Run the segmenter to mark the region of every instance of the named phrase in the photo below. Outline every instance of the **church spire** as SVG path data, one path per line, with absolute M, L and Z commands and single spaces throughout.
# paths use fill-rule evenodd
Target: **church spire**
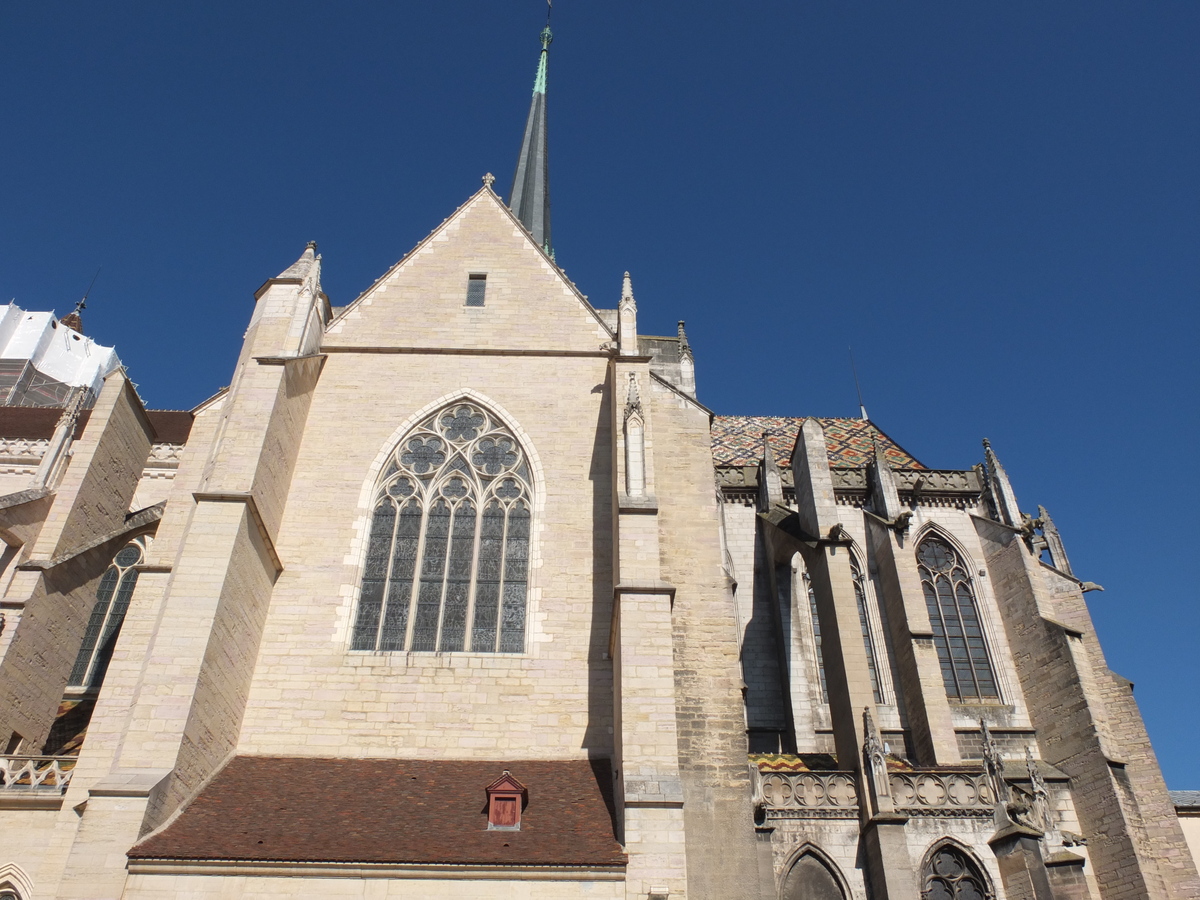
M 547 23 L 540 35 L 542 46 L 533 92 L 532 100 L 519 156 L 509 206 L 546 252 L 552 255 L 551 243 L 546 114 L 546 80 L 548 47 L 552 40 L 552 34 Z

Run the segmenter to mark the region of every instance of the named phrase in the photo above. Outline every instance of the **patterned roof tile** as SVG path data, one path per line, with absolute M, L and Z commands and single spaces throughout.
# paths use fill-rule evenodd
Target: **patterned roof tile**
M 733 416 L 715 416 L 711 429 L 713 458 L 716 465 L 756 465 L 760 459 L 763 432 L 769 433 L 769 442 L 781 467 L 789 467 L 791 453 L 801 426 L 807 417 Z M 923 465 L 871 422 L 855 418 L 817 418 L 824 430 L 831 467 L 839 468 L 863 468 L 874 459 L 873 441 L 878 441 L 892 467 L 896 469 L 924 469 Z

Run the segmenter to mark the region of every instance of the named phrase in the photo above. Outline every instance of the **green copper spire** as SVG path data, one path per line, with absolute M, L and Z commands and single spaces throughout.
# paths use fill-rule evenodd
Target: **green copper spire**
M 548 47 L 553 39 L 552 33 L 547 25 L 540 34 L 540 38 L 542 43 L 542 50 L 539 61 L 533 92 L 536 94 L 546 94 L 546 75 L 548 51 Z
M 546 97 L 546 81 L 548 50 L 553 36 L 548 26 L 539 34 L 542 45 L 535 81 L 532 100 L 519 156 L 509 206 L 546 252 L 552 255 L 550 236 L 550 207 L 548 183 L 548 159 Z

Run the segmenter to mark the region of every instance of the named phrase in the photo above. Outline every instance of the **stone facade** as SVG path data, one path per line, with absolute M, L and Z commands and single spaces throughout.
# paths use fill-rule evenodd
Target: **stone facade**
M 994 453 L 972 471 L 926 470 L 865 420 L 722 420 L 697 401 L 695 364 L 685 336 L 639 337 L 630 278 L 615 309 L 595 310 L 490 188 L 490 182 L 347 308 L 330 307 L 314 247 L 260 290 L 230 386 L 192 412 L 187 438 L 160 434 L 121 369 L 109 374 L 82 430 L 65 407 L 54 437 L 0 434 L 3 629 L 0 633 L 0 836 L 0 885 L 31 898 L 345 897 L 910 898 L 933 896 L 1099 899 L 1200 897 L 1195 869 L 1127 683 L 1106 668 L 1078 581 L 1048 516 L 1025 517 Z M 256 855 L 252 840 L 233 857 L 166 858 L 134 850 L 188 822 L 189 806 L 234 758 L 488 762 L 499 776 L 513 760 L 603 762 L 603 820 L 621 862 L 405 860 L 403 847 L 364 847 L 361 859 Z M 521 595 L 506 595 L 521 641 L 504 652 L 444 649 L 353 648 L 376 553 L 379 493 L 416 425 L 458 408 L 484 410 L 520 448 L 530 493 Z M 103 585 L 115 553 L 136 537 L 152 537 L 119 620 Z M 87 639 L 112 656 L 101 684 L 75 685 L 71 670 Z M 390 795 L 439 829 L 438 803 L 399 781 Z M 941 601 L 924 547 L 933 541 L 957 585 Z M 279 782 L 260 816 L 287 818 L 294 786 Z M 953 612 L 967 632 L 957 650 L 943 620 Z M 420 536 L 422 598 L 433 531 Z M 482 569 L 469 569 L 472 604 L 482 602 Z M 331 806 L 329 828 L 356 827 Z

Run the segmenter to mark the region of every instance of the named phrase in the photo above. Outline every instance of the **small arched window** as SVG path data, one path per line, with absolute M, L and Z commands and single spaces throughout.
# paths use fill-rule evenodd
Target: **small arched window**
M 948 696 L 963 701 L 997 699 L 999 695 L 994 673 L 984 637 L 977 602 L 967 569 L 954 549 L 945 540 L 932 536 L 922 541 L 917 550 L 918 566 L 943 677 Z
M 948 844 L 937 848 L 928 859 L 923 872 L 922 897 L 926 900 L 990 900 L 991 896 L 984 878 L 979 868 L 967 854 L 955 846 Z
M 132 540 L 115 555 L 113 562 L 102 576 L 97 589 L 97 598 L 85 632 L 84 639 L 68 681 L 68 686 L 97 689 L 101 686 L 137 581 L 138 573 L 134 567 L 143 561 L 149 537 L 142 536 Z
M 376 493 L 351 650 L 521 652 L 525 649 L 526 604 L 532 497 L 529 463 L 517 439 L 496 417 L 474 404 L 458 403 L 429 416 L 410 432 L 394 451 Z

